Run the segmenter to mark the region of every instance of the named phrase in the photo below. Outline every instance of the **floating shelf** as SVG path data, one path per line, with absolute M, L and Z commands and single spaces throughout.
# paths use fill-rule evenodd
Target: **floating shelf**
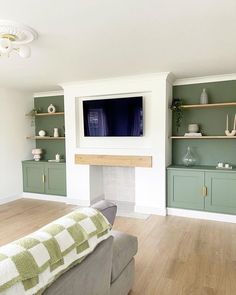
M 198 139 L 196 140 L 201 139 L 199 140 L 204 139 L 236 139 L 236 136 L 172 136 L 169 138 L 174 139 Z
M 64 115 L 64 112 L 56 112 L 54 113 L 38 113 L 34 115 L 36 116 L 51 116 Z
M 41 116 L 53 116 L 64 115 L 64 112 L 58 112 L 52 113 L 48 113 L 44 112 L 46 113 L 37 113 L 33 115 L 29 114 L 26 114 L 27 117 L 33 117 L 38 116 L 36 117 Z
M 62 140 L 66 138 L 64 137 L 60 137 L 46 136 L 29 136 L 25 138 L 34 140 L 36 139 L 39 140 Z
M 203 108 L 211 108 L 232 106 L 236 106 L 236 102 L 228 102 L 226 103 L 217 103 L 207 104 L 203 104 L 187 105 L 182 105 L 181 108 L 185 109 L 198 108 L 202 109 Z

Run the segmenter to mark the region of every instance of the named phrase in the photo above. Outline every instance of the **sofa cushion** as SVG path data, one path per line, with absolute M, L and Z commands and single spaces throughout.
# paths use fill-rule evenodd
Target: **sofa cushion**
M 138 248 L 138 242 L 136 237 L 128 234 L 115 231 L 111 230 L 111 234 L 114 238 L 113 249 L 112 268 L 111 281 L 112 282 L 116 279 L 133 258 L 137 252 Z

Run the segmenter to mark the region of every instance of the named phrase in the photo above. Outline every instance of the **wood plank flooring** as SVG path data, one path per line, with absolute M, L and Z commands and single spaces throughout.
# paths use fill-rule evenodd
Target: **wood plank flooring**
M 136 257 L 136 276 L 134 288 L 129 295 L 232 295 L 236 294 L 236 224 L 225 223 L 199 220 L 170 216 L 166 217 L 156 216 L 152 216 L 146 220 L 129 218 L 117 217 L 114 228 L 137 236 L 139 241 L 139 251 Z M 52 202 L 46 202 L 34 200 L 21 200 L 10 203 L 0 206 L 0 246 L 21 237 L 37 229 L 51 221 L 73 210 L 75 206 Z

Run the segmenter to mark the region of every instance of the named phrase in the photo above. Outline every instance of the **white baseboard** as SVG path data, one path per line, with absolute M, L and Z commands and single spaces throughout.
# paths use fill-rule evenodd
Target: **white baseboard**
M 63 196 L 49 195 L 45 194 L 27 193 L 23 193 L 22 196 L 22 198 L 34 199 L 47 201 L 60 202 L 68 204 L 76 205 L 81 206 L 90 206 L 90 202 L 85 200 L 79 200 L 75 198 L 72 198 Z
M 66 197 L 53 195 L 42 194 L 32 193 L 28 193 L 24 192 L 22 195 L 22 198 L 33 199 L 49 201 L 57 202 L 61 202 L 66 203 Z
M 167 208 L 167 214 L 170 215 L 179 216 L 183 217 L 199 219 L 217 221 L 233 223 L 236 223 L 236 215 L 224 214 L 219 213 L 207 212 L 191 210 L 174 208 Z
M 21 196 L 19 195 L 15 195 L 13 196 L 7 196 L 9 197 L 0 198 L 0 205 L 11 202 L 21 199 Z
M 65 201 L 67 205 L 68 204 L 75 205 L 82 207 L 89 207 L 91 205 L 90 202 L 91 201 L 83 200 L 79 200 L 75 198 L 71 198 L 67 197 Z
M 154 207 L 143 206 L 135 205 L 135 212 L 139 213 L 148 214 L 157 215 L 166 216 L 166 208 L 162 208 Z

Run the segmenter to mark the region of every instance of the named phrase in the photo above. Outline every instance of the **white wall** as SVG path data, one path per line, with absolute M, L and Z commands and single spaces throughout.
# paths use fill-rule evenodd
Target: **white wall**
M 26 93 L 8 89 L 0 89 L 0 157 L 1 161 L 0 170 L 0 203 L 22 196 L 22 173 L 21 162 L 22 160 L 31 158 L 31 150 L 34 145 L 34 141 L 26 140 L 26 136 L 32 134 L 32 130 L 30 118 L 26 118 L 25 114 L 33 108 L 33 98 L 32 93 Z
M 135 168 L 135 195 L 136 211 L 143 212 L 165 214 L 166 210 L 166 165 L 169 161 L 170 153 L 166 153 L 168 141 L 166 139 L 168 124 L 167 114 L 168 100 L 171 90 L 171 84 L 167 82 L 169 73 L 162 73 L 160 74 L 143 75 L 135 76 L 93 81 L 69 83 L 62 85 L 64 89 L 65 107 L 66 145 L 67 169 L 67 194 L 69 199 L 76 199 L 79 204 L 85 205 L 89 204 L 91 200 L 90 177 L 90 170 L 88 165 L 74 165 L 74 157 L 75 153 L 94 154 L 135 155 L 150 155 L 153 159 L 153 168 Z M 145 124 L 144 136 L 139 138 L 84 138 L 81 130 L 82 112 L 82 100 L 88 98 L 101 96 L 121 96 L 129 94 L 134 95 L 144 94 L 144 126 Z

